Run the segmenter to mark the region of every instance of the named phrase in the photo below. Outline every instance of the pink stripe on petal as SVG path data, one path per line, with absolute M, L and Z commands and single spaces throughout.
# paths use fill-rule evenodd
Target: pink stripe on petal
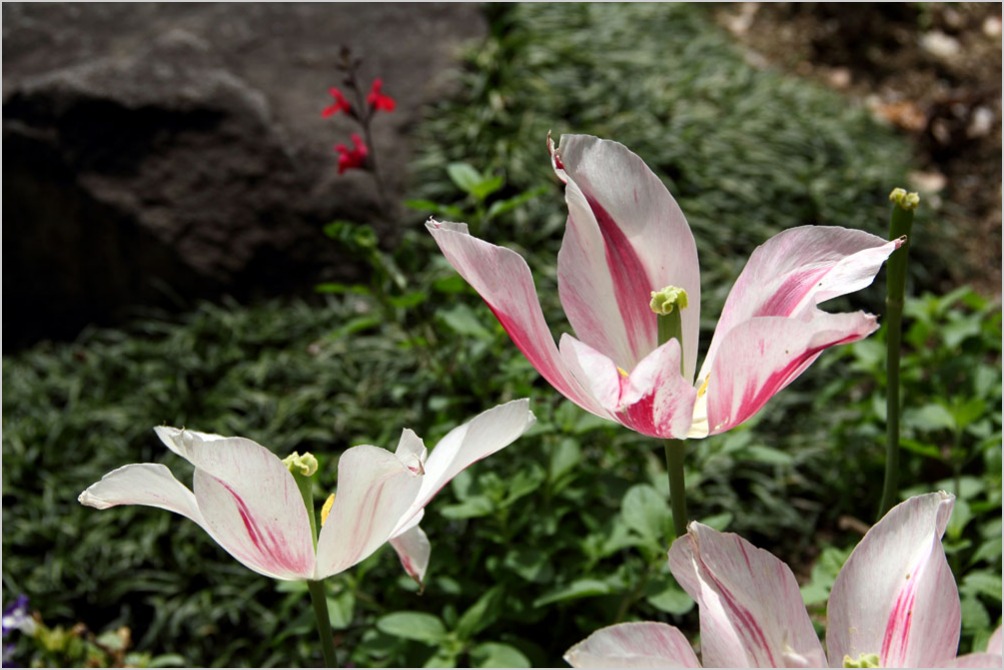
M 697 391 L 680 373 L 681 349 L 677 340 L 672 339 L 648 355 L 631 371 L 621 398 L 622 410 L 618 416 L 625 425 L 643 434 L 659 438 L 685 439 L 692 424 Z
M 839 665 L 845 655 L 857 660 L 862 654 L 878 654 L 883 667 L 942 667 L 956 656 L 960 630 L 961 614 L 958 592 L 940 541 L 951 513 L 954 497 L 944 492 L 913 497 L 896 506 L 868 532 L 853 552 L 834 583 L 828 607 L 827 645 L 831 665 Z
M 195 466 L 194 491 L 208 531 L 221 546 L 252 570 L 279 579 L 304 579 L 313 573 L 314 551 L 308 515 L 299 490 L 289 470 L 275 454 L 251 440 L 239 437 L 223 437 L 182 430 L 174 439 L 185 449 L 184 456 Z
M 806 613 L 795 577 L 786 565 L 768 552 L 756 548 L 738 536 L 730 533 L 721 533 L 699 523 L 690 523 L 687 535 L 676 540 L 669 551 L 670 569 L 683 588 L 697 601 L 700 613 L 703 660 L 708 667 L 781 667 L 796 662 L 810 666 L 822 664 L 825 660 L 818 639 Z
M 487 243 L 468 234 L 466 225 L 430 220 L 426 225 L 449 262 L 466 281 L 480 294 L 515 344 L 546 380 L 561 393 L 584 409 L 600 416 L 607 416 L 602 408 L 571 375 L 558 353 L 557 347 L 544 319 L 531 274 L 525 260 L 513 251 Z
M 558 261 L 560 298 L 578 338 L 613 359 L 618 366 L 629 370 L 658 346 L 657 321 L 649 306 L 651 292 L 671 285 L 686 289 L 691 305 L 683 314 L 686 378 L 692 378 L 697 356 L 700 303 L 700 282 L 696 245 L 683 213 L 664 185 L 638 156 L 619 143 L 586 136 L 565 135 L 558 150 L 563 168 L 561 174 L 567 181 L 566 198 L 570 213 Z
M 901 239 L 891 242 L 862 231 L 830 226 L 804 226 L 783 231 L 769 240 L 754 251 L 729 294 L 699 376 L 704 377 L 713 365 L 719 350 L 733 328 L 757 317 L 786 317 L 805 318 L 815 312 L 814 307 L 824 301 L 862 289 L 870 284 L 889 255 L 902 244 Z
M 298 509 L 291 506 L 283 509 L 282 497 L 276 496 L 269 503 L 264 496 L 252 501 L 247 493 L 197 468 L 194 478 L 195 494 L 206 521 L 207 530 L 224 549 L 245 566 L 258 573 L 281 580 L 309 579 L 314 570 L 314 551 L 305 507 L 300 497 Z M 273 486 L 262 482 L 262 488 L 274 492 Z M 290 484 L 296 489 L 290 474 Z
M 830 314 L 817 310 L 815 316 L 808 320 L 768 317 L 754 319 L 736 326 L 722 342 L 722 346 L 711 370 L 707 388 L 707 418 L 710 434 L 721 433 L 745 421 L 762 408 L 770 398 L 797 378 L 827 348 L 861 339 L 878 328 L 875 317 L 862 313 Z
M 424 581 L 424 576 L 428 567 L 431 554 L 431 545 L 425 533 L 419 526 L 415 525 L 390 540 L 390 544 L 396 552 L 403 567 L 410 577 L 421 586 Z

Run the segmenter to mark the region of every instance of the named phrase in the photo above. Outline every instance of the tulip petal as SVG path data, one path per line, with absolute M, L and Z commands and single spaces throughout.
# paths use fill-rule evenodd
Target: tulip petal
M 206 433 L 166 426 L 158 426 L 153 429 L 158 437 L 171 451 L 189 461 L 190 446 L 195 443 L 204 443 L 226 439 L 225 437 L 217 434 Z
M 1000 625 L 991 636 L 987 644 L 986 653 L 991 654 L 1002 655 L 1004 652 L 1004 639 L 1002 639 L 1002 628 Z
M 971 653 L 959 657 L 946 663 L 940 667 L 951 668 L 1002 668 L 1002 656 L 999 654 L 983 653 Z
M 610 416 L 616 415 L 621 410 L 621 396 L 626 383 L 626 378 L 613 360 L 589 345 L 566 333 L 561 336 L 559 344 L 559 352 L 568 369 L 584 388 L 588 389 L 591 394 Z
M 466 423 L 451 430 L 432 451 L 425 463 L 425 475 L 421 482 L 421 488 L 412 505 L 410 514 L 417 513 L 426 506 L 436 493 L 460 472 L 476 462 L 506 447 L 523 434 L 535 421 L 534 415 L 529 412 L 529 399 L 519 399 L 503 404 L 481 413 Z M 396 531 L 400 531 L 411 519 L 410 515 L 405 515 Z
M 784 231 L 773 237 L 754 251 L 729 294 L 698 379 L 703 380 L 712 368 L 719 350 L 725 348 L 725 340 L 734 327 L 757 317 L 779 317 L 806 318 L 816 312 L 815 306 L 824 301 L 862 289 L 870 284 L 889 255 L 902 244 L 902 240 L 888 241 L 866 232 L 832 226 L 804 226 Z
M 408 469 L 417 474 L 424 474 L 424 466 L 428 453 L 423 440 L 415 433 L 410 429 L 403 429 L 395 454 Z
M 639 622 L 614 625 L 598 630 L 568 650 L 563 658 L 572 666 L 578 668 L 697 668 L 701 666 L 690 644 L 678 629 L 667 624 L 651 622 Z
M 643 434 L 661 438 L 685 439 L 693 422 L 693 412 L 697 391 L 680 373 L 681 350 L 678 340 L 671 339 L 644 358 L 630 373 L 622 399 L 626 408 L 618 417 L 627 426 Z
M 942 667 L 956 656 L 960 631 L 960 602 L 955 580 L 948 564 L 941 541 L 954 504 L 954 496 L 941 492 L 911 498 L 890 510 L 865 536 L 852 553 L 834 583 L 828 606 L 827 647 L 831 666 L 840 666 L 845 656 L 856 659 L 865 654 L 878 654 L 882 667 Z
M 431 546 L 427 536 L 419 526 L 415 525 L 390 540 L 391 545 L 398 555 L 403 568 L 420 586 L 423 584 L 431 553 Z
M 700 281 L 696 244 L 682 211 L 661 181 L 638 156 L 619 143 L 581 135 L 564 135 L 554 158 L 558 175 L 566 184 L 566 201 L 570 211 L 558 260 L 559 293 L 564 310 L 579 339 L 611 358 L 619 367 L 629 370 L 658 345 L 657 319 L 649 306 L 652 292 L 673 285 L 687 290 L 690 306 L 682 314 L 686 367 L 685 376 L 692 380 L 696 364 L 700 309 Z
M 707 396 L 698 403 L 695 427 L 706 419 L 710 435 L 721 433 L 745 421 L 762 408 L 770 398 L 797 378 L 826 349 L 836 345 L 860 340 L 878 328 L 876 317 L 861 312 L 834 314 L 819 311 L 809 320 L 769 317 L 756 318 L 736 326 L 726 336 L 700 394 Z M 701 415 L 702 408 L 707 415 Z
M 343 571 L 369 556 L 393 536 L 397 526 L 404 521 L 421 488 L 423 477 L 409 469 L 394 453 L 369 445 L 351 447 L 343 453 L 338 464 L 338 489 L 329 515 L 319 534 L 317 549 L 317 566 L 314 579 L 321 579 Z
M 529 268 L 524 259 L 511 250 L 490 244 L 469 235 L 465 224 L 431 221 L 425 224 L 449 262 L 457 271 L 481 296 L 496 316 L 515 344 L 546 380 L 561 393 L 584 409 L 605 418 L 610 418 L 590 395 L 572 376 L 561 359 L 556 345 L 544 318 Z
M 703 663 L 708 667 L 823 667 L 825 656 L 805 609 L 796 580 L 787 565 L 768 552 L 757 548 L 737 535 L 719 532 L 694 521 L 688 527 L 688 533 L 674 542 L 669 551 L 669 566 L 678 582 L 699 605 Z
M 680 374 L 680 343 L 674 339 L 657 348 L 636 365 L 629 375 L 618 369 L 611 360 L 588 345 L 567 334 L 562 337 L 560 346 L 561 354 L 569 368 L 607 410 L 616 416 L 616 420 L 635 431 L 656 438 L 685 438 L 691 425 L 696 391 Z
M 189 459 L 196 467 L 194 479 L 194 492 L 209 531 L 219 544 L 245 566 L 261 574 L 283 580 L 309 579 L 314 572 L 314 548 L 307 509 L 292 475 L 280 459 L 267 449 L 249 439 L 234 437 L 202 442 L 197 436 L 184 436 Z
M 205 529 L 205 522 L 197 504 L 195 496 L 186 486 L 176 479 L 166 466 L 159 464 L 144 463 L 123 466 L 103 476 L 101 480 L 87 488 L 78 498 L 79 503 L 99 509 L 105 509 L 120 505 L 141 505 L 161 508 L 181 515 L 195 522 Z

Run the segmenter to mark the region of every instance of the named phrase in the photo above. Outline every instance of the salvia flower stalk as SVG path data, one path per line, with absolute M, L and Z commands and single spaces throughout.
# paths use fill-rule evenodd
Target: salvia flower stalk
M 992 637 L 986 652 L 957 656 L 961 618 L 960 597 L 941 542 L 953 508 L 954 496 L 942 492 L 916 496 L 896 506 L 865 534 L 838 575 L 829 596 L 825 651 L 813 629 L 792 571 L 781 560 L 732 533 L 723 533 L 698 523 L 690 523 L 687 535 L 677 539 L 669 550 L 669 568 L 680 584 L 698 602 L 703 665 L 716 667 L 1002 667 L 1000 628 Z M 698 658 L 680 630 L 663 623 L 641 622 L 615 625 L 597 631 L 567 652 L 565 659 L 575 667 L 701 667 Z

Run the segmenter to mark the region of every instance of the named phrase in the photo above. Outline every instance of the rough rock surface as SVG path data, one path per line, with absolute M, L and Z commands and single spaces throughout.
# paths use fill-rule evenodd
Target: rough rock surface
M 3 4 L 3 213 L 4 217 L 3 296 L 8 317 L 4 350 L 42 337 L 70 337 L 87 323 L 114 323 L 137 305 L 184 305 L 192 299 L 230 294 L 242 299 L 294 290 L 303 291 L 323 277 L 348 278 L 363 271 L 320 232 L 323 224 L 338 217 L 373 224 L 384 239 L 393 235 L 394 212 L 381 211 L 373 181 L 360 170 L 337 176 L 334 146 L 357 128 L 344 116 L 322 119 L 319 111 L 330 102 L 326 89 L 342 79 L 335 67 L 343 44 L 363 59 L 361 79 L 384 78 L 384 92 L 395 96 L 398 109 L 374 120 L 374 142 L 393 202 L 403 194 L 411 149 L 408 137 L 424 105 L 451 86 L 450 70 L 463 44 L 484 34 L 485 24 L 477 7 L 469 4 L 29 4 Z

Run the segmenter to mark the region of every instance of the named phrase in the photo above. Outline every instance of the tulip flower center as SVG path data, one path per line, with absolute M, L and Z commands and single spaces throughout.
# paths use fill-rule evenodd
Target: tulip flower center
M 845 668 L 876 668 L 881 667 L 879 655 L 875 654 L 860 654 L 857 660 L 852 659 L 849 655 L 845 655 L 843 661 L 842 666 Z
M 668 286 L 658 291 L 652 291 L 651 296 L 650 308 L 658 317 L 658 340 L 660 345 L 664 344 L 671 339 L 675 339 L 679 342 L 681 349 L 681 373 L 683 373 L 683 358 L 682 354 L 683 340 L 681 311 L 688 306 L 688 296 L 684 289 L 674 286 Z
M 294 474 L 298 474 L 305 477 L 309 477 L 316 473 L 318 466 L 318 461 L 310 452 L 306 452 L 302 455 L 295 451 L 282 461 L 285 466 Z

